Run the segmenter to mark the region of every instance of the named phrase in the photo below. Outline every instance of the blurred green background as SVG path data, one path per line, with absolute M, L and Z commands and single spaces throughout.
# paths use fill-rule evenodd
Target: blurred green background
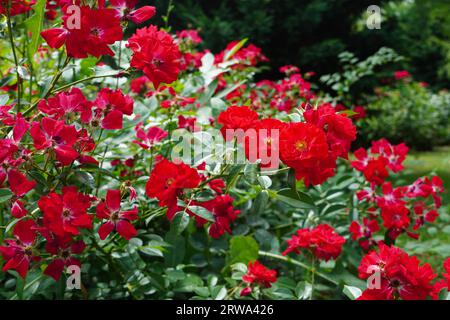
M 172 0 L 175 7 L 170 16 L 170 25 L 176 30 L 187 28 L 199 29 L 205 42 L 204 46 L 216 52 L 222 50 L 229 41 L 248 37 L 252 43 L 261 47 L 271 61 L 270 68 L 262 77 L 277 77 L 278 67 L 289 63 L 296 65 L 303 71 L 314 71 L 321 75 L 338 71 L 338 54 L 343 51 L 351 51 L 361 58 L 370 56 L 383 46 L 391 48 L 406 58 L 397 68 L 406 69 L 411 72 L 416 80 L 427 82 L 435 88 L 448 88 L 450 83 L 450 0 L 420 0 L 384 1 L 362 0 L 237 0 Z M 366 28 L 367 9 L 369 5 L 378 5 L 381 9 L 382 21 L 380 30 Z M 169 0 L 161 0 L 156 3 L 157 8 L 161 14 L 166 12 Z

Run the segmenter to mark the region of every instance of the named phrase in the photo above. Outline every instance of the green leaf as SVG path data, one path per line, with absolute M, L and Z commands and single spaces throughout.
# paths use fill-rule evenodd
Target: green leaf
M 219 98 L 219 99 L 223 98 L 238 88 L 243 84 L 246 83 L 247 80 L 242 80 L 234 85 L 229 87 L 218 93 L 215 97 L 215 98 Z
M 439 294 L 439 300 L 448 300 L 446 301 L 450 300 L 450 292 L 447 291 L 449 290 L 445 288 L 441 290 Z
M 294 191 L 291 189 L 288 188 L 280 190 L 275 197 L 279 200 L 297 208 L 310 209 L 315 209 L 315 207 L 314 202 L 310 196 L 305 193 L 298 191 Z
M 241 262 L 247 264 L 258 259 L 258 255 L 259 247 L 256 241 L 250 236 L 237 236 L 232 238 L 230 242 L 230 249 L 228 262 L 227 266 Z
M 212 97 L 210 100 L 211 107 L 216 110 L 221 111 L 225 110 L 226 108 L 226 103 L 221 99 L 216 97 Z
M 210 294 L 210 292 L 208 288 L 206 287 L 198 287 L 194 289 L 194 292 L 198 295 L 205 298 L 209 296 Z
M 164 253 L 164 257 L 166 266 L 176 266 L 182 262 L 185 256 L 186 250 L 186 243 L 184 238 L 177 235 L 171 232 L 169 232 L 166 237 L 166 241 L 171 247 Z
M 34 12 L 33 16 L 32 16 L 25 21 L 25 24 L 29 33 L 30 31 L 32 35 L 28 47 L 28 55 L 30 62 L 33 61 L 33 57 L 35 53 L 36 53 L 40 43 L 40 34 L 42 30 L 45 10 L 46 0 L 37 0 L 37 1 L 33 8 Z
M 0 95 L 0 105 L 6 105 L 9 99 L 9 96 L 7 95 Z
M 312 285 L 309 283 L 305 281 L 302 281 L 298 283 L 295 289 L 295 293 L 298 299 L 301 300 L 305 300 L 310 298 L 312 290 Z
M 257 196 L 253 202 L 253 203 L 251 211 L 252 214 L 258 214 L 263 212 L 267 205 L 269 197 L 268 194 L 267 190 L 262 190 Z
M 295 175 L 295 170 L 291 168 L 290 168 L 288 172 L 287 180 L 288 184 L 293 191 L 296 191 L 297 189 L 297 185 Z
M 357 287 L 344 285 L 343 292 L 346 296 L 352 300 L 355 300 L 362 295 L 362 290 L 358 288 Z
M 179 235 L 184 231 L 187 226 L 189 222 L 189 216 L 186 212 L 182 211 L 180 211 L 175 214 L 172 220 L 171 225 L 171 230 L 177 234 L 178 235 Z
M 225 287 L 223 286 L 219 286 L 221 287 L 214 287 L 211 291 L 212 298 L 215 300 L 222 300 L 226 297 L 227 293 L 227 291 Z
M 86 185 L 93 189 L 95 184 L 95 180 L 93 176 L 88 172 L 84 171 L 76 171 L 75 174 L 76 179 L 84 185 Z
M 233 57 L 245 44 L 248 40 L 248 38 L 244 38 L 239 42 L 231 49 L 225 53 L 224 60 L 225 61 L 227 61 Z
M 13 194 L 12 193 L 9 189 L 0 189 L 0 203 L 6 202 L 7 201 L 11 198 Z
M 264 189 L 268 189 L 272 185 L 272 181 L 270 177 L 268 176 L 258 176 L 258 181 L 261 186 Z
M 179 281 L 177 287 L 174 288 L 174 291 L 181 292 L 192 292 L 196 289 L 200 287 L 203 287 L 203 283 L 202 279 L 198 276 L 193 274 L 188 274 L 184 279 Z
M 156 256 L 163 257 L 163 252 L 160 250 L 163 248 L 159 248 L 154 246 L 143 246 L 139 248 L 139 251 L 149 256 Z
M 189 206 L 188 209 L 189 210 L 193 212 L 196 215 L 206 220 L 211 222 L 215 222 L 215 219 L 213 214 L 209 211 L 203 207 L 199 206 Z
M 347 116 L 350 117 L 358 114 L 358 113 L 352 110 L 348 109 L 346 110 L 345 110 L 338 112 L 338 114 L 342 114 Z
M 250 163 L 249 163 L 244 166 L 244 169 L 243 171 L 245 179 L 249 182 L 249 183 L 254 184 L 257 182 L 258 174 L 258 164 Z

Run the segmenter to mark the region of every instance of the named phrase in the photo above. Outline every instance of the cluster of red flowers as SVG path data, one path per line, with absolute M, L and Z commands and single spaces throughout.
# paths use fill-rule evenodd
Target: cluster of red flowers
M 443 275 L 447 281 L 443 280 L 439 281 L 434 284 L 431 282 L 438 276 L 433 271 L 429 264 L 420 265 L 420 261 L 415 256 L 410 256 L 405 252 L 397 247 L 380 244 L 378 251 L 372 251 L 364 256 L 358 269 L 360 279 L 368 279 L 368 287 L 358 299 L 361 300 L 423 300 L 429 298 L 437 299 L 439 292 L 445 288 L 449 289 L 448 282 L 448 274 Z M 450 268 L 450 258 L 444 264 L 445 271 L 449 272 Z
M 91 156 L 96 144 L 85 128 L 79 128 L 73 124 L 66 124 L 73 114 L 78 114 L 82 123 L 93 125 L 97 122 L 101 122 L 101 126 L 106 129 L 122 129 L 122 114 L 132 114 L 133 101 L 119 90 L 102 89 L 94 102 L 87 101 L 79 89 L 60 93 L 46 101 L 42 100 L 37 106 L 43 117 L 33 117 L 33 121 L 27 121 L 20 113 L 16 116 L 9 113 L 10 107 L 2 107 L 0 114 L 0 121 L 6 126 L 12 127 L 12 137 L 0 139 L 1 150 L 0 155 L 0 187 L 8 186 L 13 194 L 11 201 L 11 216 L 19 220 L 13 230 L 14 239 L 6 240 L 6 246 L 0 247 L 0 251 L 6 261 L 3 270 L 15 269 L 24 278 L 31 262 L 40 260 L 41 242 L 37 240 L 40 234 L 45 241 L 45 250 L 51 256 L 43 261 L 47 266 L 44 273 L 58 280 L 65 266 L 79 263 L 73 255 L 80 254 L 85 245 L 80 238 L 80 229 L 93 229 L 95 217 L 98 222 L 106 221 L 97 231 L 103 240 L 114 229 L 127 240 L 137 234 L 130 221 L 137 219 L 137 208 L 127 211 L 120 210 L 120 190 L 109 190 L 105 202 L 93 196 L 79 192 L 75 186 L 63 186 L 60 193 L 56 191 L 57 185 L 49 193 L 41 195 L 37 203 L 42 216 L 28 212 L 32 205 L 24 200 L 25 195 L 29 194 L 37 185 L 36 181 L 28 179 L 23 172 L 33 164 L 34 157 L 41 154 L 58 167 L 69 167 L 77 160 L 81 165 L 87 164 L 98 165 L 97 160 Z M 29 147 L 21 142 L 28 132 L 32 142 Z M 87 212 L 92 206 L 96 206 L 96 216 Z
M 296 67 L 291 66 L 289 69 L 285 70 L 289 75 L 278 82 L 267 80 L 263 80 L 257 83 L 255 89 L 250 92 L 250 96 L 252 101 L 252 105 L 256 108 L 264 108 L 264 106 L 270 106 L 273 110 L 289 112 L 294 108 L 299 106 L 304 102 L 308 102 L 315 98 L 315 94 L 311 91 L 311 83 L 307 81 L 307 77 L 301 75 L 300 72 L 292 72 Z
M 333 228 L 327 224 L 321 224 L 312 229 L 305 228 L 297 230 L 297 235 L 293 235 L 291 239 L 287 240 L 288 248 L 283 252 L 283 256 L 293 252 L 300 255 L 300 250 L 305 249 L 309 251 L 318 259 L 327 261 L 331 259 L 336 259 L 341 254 L 345 239 L 335 232 Z
M 183 31 L 178 31 L 176 34 L 180 42 L 185 42 L 197 45 L 198 44 L 202 43 L 203 40 L 202 39 L 199 35 L 197 30 L 181 30 Z
M 34 0 L 0 0 L 0 14 L 8 15 L 8 12 L 11 17 L 20 14 L 24 13 L 30 10 L 33 5 L 34 5 L 36 1 Z M 9 3 L 10 1 L 10 7 L 8 11 L 8 9 Z
M 165 122 L 166 130 L 154 125 L 145 125 L 145 119 L 134 126 L 136 137 L 132 142 L 139 152 L 124 159 L 112 158 L 113 174 L 119 172 L 120 189 L 108 189 L 104 197 L 90 194 L 87 188 L 74 186 L 71 179 L 82 170 L 100 165 L 95 157 L 94 127 L 109 130 L 122 130 L 124 116 L 133 116 L 134 100 L 119 89 L 103 88 L 89 101 L 78 87 L 62 92 L 53 86 L 36 105 L 38 111 L 29 117 L 11 112 L 13 105 L 0 106 L 0 123 L 12 130 L 0 142 L 0 188 L 8 189 L 12 234 L 0 248 L 4 260 L 3 271 L 14 270 L 24 279 L 31 267 L 43 268 L 45 274 L 58 281 L 67 266 L 80 265 L 79 256 L 85 248 L 85 234 L 95 232 L 102 241 L 114 233 L 128 241 L 137 235 L 138 207 L 133 204 L 138 195 L 132 184 L 147 171 L 138 166 L 146 149 L 151 153 L 153 167 L 145 187 L 145 196 L 157 200 L 159 207 L 167 209 L 167 219 L 172 220 L 179 211 L 190 215 L 200 229 L 208 226 L 208 233 L 213 239 L 232 232 L 232 224 L 241 212 L 233 207 L 234 197 L 224 193 L 226 186 L 224 180 L 207 174 L 206 163 L 194 168 L 180 162 L 172 162 L 155 153 L 167 147 L 165 140 L 176 123 Z M 242 84 L 224 95 L 228 103 L 251 100 L 250 106 L 232 106 L 220 113 L 218 120 L 223 136 L 228 140 L 227 130 L 255 131 L 256 136 L 246 135 L 241 141 L 248 160 L 260 159 L 263 168 L 272 166 L 264 160 L 276 154 L 285 165 L 293 169 L 297 180 L 303 179 L 305 186 L 321 184 L 335 174 L 338 158 L 347 159 L 352 141 L 356 140 L 356 129 L 352 121 L 364 117 L 364 108 L 355 106 L 356 115 L 348 117 L 345 106 L 320 103 L 315 108 L 310 104 L 316 97 L 308 80 L 314 73 L 301 74 L 299 68 L 289 65 L 279 69 L 286 77 L 277 82 L 265 80 L 253 86 Z M 363 174 L 370 186 L 357 194 L 359 200 L 366 200 L 369 216 L 350 224 L 351 235 L 366 251 L 378 246 L 379 251 L 371 251 L 363 259 L 359 268 L 359 277 L 367 279 L 376 271 L 380 273 L 379 287 L 366 289 L 360 299 L 413 299 L 436 298 L 441 290 L 450 287 L 450 258 L 444 264 L 443 279 L 432 284 L 436 276 L 428 264 L 421 266 L 418 259 L 376 240 L 374 234 L 384 227 L 388 236 L 393 240 L 403 232 L 417 239 L 417 229 L 425 223 L 434 221 L 438 215 L 437 210 L 441 205 L 442 181 L 438 177 L 422 178 L 407 186 L 395 187 L 386 180 L 390 171 L 399 172 L 409 149 L 403 143 L 395 146 L 383 139 L 373 142 L 371 150 L 357 149 L 352 166 Z M 132 53 L 129 71 L 140 71 L 138 77 L 132 80 L 130 86 L 132 92 L 156 99 L 163 113 L 170 113 L 180 108 L 200 106 L 202 99 L 181 95 L 173 84 L 181 72 L 199 69 L 206 51 L 200 51 L 198 46 L 202 41 L 196 30 L 184 30 L 177 33 L 176 38 L 152 25 L 138 29 L 128 40 L 126 46 Z M 99 0 L 93 8 L 79 1 L 58 0 L 46 2 L 46 16 L 53 20 L 61 7 L 62 27 L 44 30 L 41 34 L 51 49 L 65 47 L 67 58 L 114 56 L 112 45 L 124 39 L 123 27 L 130 21 L 138 25 L 150 19 L 156 14 L 153 6 L 136 7 L 139 0 Z M 338 259 L 346 240 L 327 223 L 301 229 L 288 240 L 284 255 L 306 251 L 319 260 Z M 214 62 L 223 73 L 217 76 L 215 94 L 225 89 L 238 78 L 225 74 L 231 69 L 241 75 L 254 71 L 257 64 L 268 60 L 258 47 L 233 41 L 221 52 L 214 56 Z M 270 288 L 277 279 L 277 271 L 268 269 L 257 260 L 248 264 L 247 272 L 241 279 L 247 285 L 241 292 L 242 296 L 250 294 L 255 287 Z M 18 15 L 29 10 L 36 0 L 0 0 L 0 14 Z M 267 114 L 289 113 L 297 107 L 299 114 L 290 114 L 295 121 L 289 123 L 270 117 L 261 119 L 256 111 L 262 109 Z M 178 127 L 195 133 L 195 116 L 178 115 Z M 44 182 L 27 172 L 32 169 L 45 173 Z M 410 76 L 405 70 L 394 75 L 399 80 Z M 74 19 L 73 3 L 80 11 L 79 20 Z M 16 84 L 1 90 L 16 90 L 21 87 Z M 207 200 L 197 195 L 206 190 Z M 41 47 L 39 55 L 51 50 Z M 56 93 L 53 97 L 47 98 L 48 93 Z
M 224 182 L 219 179 L 213 179 L 207 183 L 212 190 L 216 193 L 216 197 L 211 200 L 203 202 L 188 200 L 184 192 L 199 187 L 200 183 L 208 179 L 197 171 L 204 170 L 204 164 L 196 169 L 189 166 L 183 163 L 175 163 L 165 159 L 160 159 L 155 165 L 146 186 L 146 196 L 158 199 L 159 206 L 163 207 L 167 206 L 167 216 L 170 221 L 178 211 L 184 211 L 194 217 L 198 226 L 203 226 L 209 221 L 202 216 L 199 216 L 192 207 L 201 207 L 212 213 L 213 219 L 209 228 L 209 234 L 216 239 L 226 232 L 231 234 L 230 223 L 235 221 L 240 211 L 233 208 L 232 204 L 234 199 L 228 195 L 223 195 L 222 191 L 225 186 Z M 186 208 L 181 207 L 179 199 Z
M 358 240 L 362 248 L 366 250 L 377 244 L 372 235 L 381 229 L 376 219 L 380 218 L 389 238 L 395 240 L 400 234 L 405 233 L 416 240 L 419 236 L 416 231 L 426 222 L 431 223 L 439 216 L 437 210 L 441 205 L 441 194 L 444 190 L 442 180 L 437 176 L 429 177 L 421 177 L 410 185 L 394 187 L 391 182 L 384 182 L 389 174 L 388 169 L 396 173 L 403 169 L 403 163 L 409 149 L 404 143 L 394 146 L 384 139 L 372 143 L 370 154 L 364 149 L 358 149 L 355 153 L 356 160 L 352 162 L 352 166 L 363 173 L 367 181 L 371 185 L 357 192 L 358 200 L 367 202 L 369 217 L 363 218 L 363 225 L 354 220 L 350 226 L 350 231 L 354 240 Z
M 183 30 L 176 33 L 177 37 L 177 43 L 181 52 L 180 67 L 181 70 L 196 70 L 202 65 L 201 59 L 209 50 L 199 51 L 198 47 L 203 41 L 196 30 Z
M 99 1 L 98 9 L 87 6 L 78 7 L 80 11 L 80 17 L 74 17 L 78 12 L 73 8 L 72 3 L 62 3 L 63 21 L 63 27 L 44 30 L 41 34 L 51 48 L 59 48 L 65 44 L 68 56 L 76 58 L 85 58 L 90 55 L 97 57 L 104 55 L 114 56 L 114 52 L 108 46 L 123 39 L 123 35 L 121 21 L 128 20 L 138 24 L 144 22 L 153 17 L 156 12 L 155 8 L 151 6 L 144 6 L 137 9 L 133 10 L 137 4 L 138 0 L 110 0 L 111 8 L 104 8 L 105 1 Z
M 131 49 L 133 53 L 130 63 L 131 66 L 142 71 L 153 84 L 155 88 L 159 87 L 160 83 L 165 83 L 169 84 L 176 80 L 180 71 L 180 61 L 181 55 L 178 46 L 170 35 L 164 31 L 160 30 L 155 26 L 151 26 L 138 29 L 134 35 L 128 39 L 127 47 Z
M 416 231 L 427 222 L 432 224 L 439 215 L 437 210 L 441 205 L 441 199 L 440 195 L 444 190 L 441 179 L 434 175 L 432 178 L 424 177 L 418 179 L 412 184 L 407 186 L 393 187 L 391 182 L 386 182 L 382 184 L 380 194 L 377 193 L 378 188 L 374 185 L 358 192 L 357 196 L 359 200 L 366 201 L 369 205 L 367 211 L 369 214 L 369 218 L 364 218 L 362 227 L 357 221 L 353 221 L 350 227 L 350 231 L 354 240 L 358 240 L 363 249 L 368 250 L 370 246 L 375 245 L 376 241 L 373 238 L 373 233 L 378 232 L 380 228 L 376 219 L 380 217 L 388 235 L 392 239 L 396 239 L 400 234 L 404 233 L 413 238 L 417 239 L 420 235 Z
M 317 98 L 315 94 L 311 89 L 311 83 L 307 80 L 315 74 L 312 72 L 308 72 L 302 75 L 298 67 L 291 65 L 287 65 L 280 68 L 280 72 L 286 75 L 281 81 L 263 80 L 257 82 L 255 86 L 250 88 L 244 84 L 238 87 L 233 91 L 226 95 L 226 99 L 232 103 L 239 104 L 243 101 L 250 101 L 252 109 L 257 110 L 271 108 L 265 112 L 276 114 L 280 111 L 289 113 L 293 109 L 301 106 L 305 109 L 309 108 L 308 104 Z M 365 115 L 365 109 L 361 106 L 354 106 L 350 117 L 354 120 L 362 119 Z M 346 107 L 340 104 L 333 105 L 327 103 L 323 104 L 334 108 L 337 113 L 345 113 L 348 111 Z M 219 80 L 218 90 L 223 88 L 226 84 L 225 80 L 222 76 Z
M 267 268 L 262 264 L 259 261 L 249 262 L 247 273 L 243 275 L 242 280 L 250 285 L 242 290 L 240 293 L 241 296 L 245 296 L 249 295 L 252 291 L 252 285 L 258 285 L 264 288 L 270 288 L 273 283 L 277 281 L 277 270 L 271 270 Z
M 80 12 L 81 16 L 79 21 L 73 21 L 72 12 L 67 6 L 62 9 L 64 13 L 63 19 L 64 23 L 63 27 L 44 30 L 41 34 L 51 48 L 59 48 L 65 44 L 68 56 L 76 58 L 85 58 L 91 55 L 97 57 L 104 55 L 114 56 L 114 52 L 108 46 L 118 41 L 122 40 L 123 36 L 122 28 L 119 17 L 116 10 L 103 8 L 99 9 L 94 9 L 87 6 L 80 6 Z
M 122 129 L 123 115 L 132 115 L 134 102 L 130 96 L 124 95 L 120 89 L 114 90 L 108 88 L 104 88 L 100 90 L 97 97 L 93 102 L 86 99 L 80 89 L 74 88 L 69 91 L 59 93 L 54 97 L 52 97 L 47 100 L 41 100 L 38 105 L 38 108 L 41 112 L 50 116 L 54 119 L 62 120 L 66 119 L 75 113 L 80 116 L 81 123 L 90 124 L 94 127 L 99 125 L 104 129 L 113 130 Z
M 405 159 L 409 149 L 404 143 L 399 144 L 394 146 L 385 139 L 381 139 L 377 141 L 373 141 L 370 149 L 366 150 L 362 148 L 357 149 L 354 153 L 356 160 L 351 162 L 351 165 L 357 170 L 363 173 L 367 181 L 373 184 L 380 185 L 385 181 L 389 174 L 388 169 L 395 173 L 400 172 L 403 168 L 402 164 Z
M 156 8 L 152 6 L 144 6 L 137 8 L 139 9 L 134 9 L 139 1 L 137 0 L 109 0 L 110 4 L 116 11 L 117 16 L 123 21 L 125 20 L 129 20 L 136 24 L 140 24 L 150 19 L 154 16 L 156 12 Z
M 408 71 L 404 70 L 394 71 L 394 76 L 396 80 L 400 80 L 411 77 L 411 75 Z
M 333 107 L 325 104 L 315 109 L 309 108 L 304 111 L 305 122 L 285 123 L 275 119 L 268 119 L 258 120 L 258 113 L 244 106 L 232 106 L 218 116 L 218 123 L 223 125 L 221 131 L 225 138 L 229 139 L 226 134 L 228 129 L 235 130 L 240 129 L 244 130 L 253 129 L 257 131 L 257 137 L 261 137 L 261 130 L 279 130 L 279 141 L 273 141 L 272 136 L 266 136 L 255 143 L 257 157 L 261 158 L 264 151 L 271 150 L 279 153 L 280 159 L 288 166 L 295 169 L 297 180 L 304 179 L 305 186 L 321 184 L 330 177 L 334 175 L 337 157 L 347 158 L 351 142 L 356 139 L 356 129 L 351 120 L 344 115 L 337 113 Z M 252 144 L 246 143 L 247 156 L 252 151 L 248 149 Z
M 14 205 L 17 209 L 12 209 L 14 218 L 21 218 L 14 227 L 13 232 L 14 239 L 6 239 L 6 246 L 0 246 L 0 252 L 6 262 L 2 271 L 13 269 L 17 271 L 21 277 L 25 278 L 31 263 L 41 261 L 48 264 L 43 272 L 58 281 L 63 271 L 65 266 L 81 264 L 74 256 L 81 253 L 86 246 L 80 238 L 80 229 L 93 229 L 94 216 L 88 213 L 88 209 L 96 203 L 96 218 L 103 223 L 98 230 L 100 238 L 104 239 L 114 230 L 124 238 L 128 240 L 138 233 L 130 222 L 138 218 L 137 208 L 126 211 L 121 211 L 121 192 L 117 190 L 108 190 L 105 201 L 100 201 L 95 197 L 78 192 L 77 188 L 73 186 L 62 187 L 62 193 L 52 192 L 47 195 L 43 195 L 38 202 L 39 209 L 43 214 L 42 218 L 31 215 L 27 219 L 28 212 L 21 201 L 17 200 Z M 24 181 L 27 187 L 20 186 L 20 190 L 18 194 L 22 194 L 27 190 L 34 188 L 35 183 L 25 180 L 23 175 L 13 170 L 9 170 L 9 179 L 18 179 L 15 183 Z M 40 256 L 40 241 L 38 241 L 38 233 L 46 240 L 44 250 L 51 255 L 44 261 Z
M 255 66 L 259 63 L 269 61 L 267 57 L 263 54 L 261 48 L 258 47 L 250 43 L 248 46 L 240 48 L 235 52 L 232 58 L 237 60 L 239 64 L 232 66 L 235 68 L 246 68 L 250 66 Z M 226 47 L 223 51 L 215 55 L 215 63 L 218 64 L 225 61 L 225 59 L 229 53 L 234 50 L 239 43 L 238 41 L 231 41 Z

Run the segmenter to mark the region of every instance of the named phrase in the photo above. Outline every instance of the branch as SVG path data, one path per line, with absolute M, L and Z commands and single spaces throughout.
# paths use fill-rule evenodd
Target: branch
M 272 258 L 287 262 L 305 269 L 311 272 L 313 271 L 310 266 L 296 260 L 291 259 L 291 258 L 272 253 L 267 252 L 263 251 L 259 251 L 259 254 L 263 256 Z M 337 286 L 340 284 L 336 281 L 330 278 L 324 274 L 314 270 L 315 275 L 316 275 L 333 284 Z

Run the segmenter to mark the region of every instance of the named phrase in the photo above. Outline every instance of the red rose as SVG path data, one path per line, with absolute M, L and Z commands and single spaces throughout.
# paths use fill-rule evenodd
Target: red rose
M 420 262 L 415 256 L 410 256 L 400 249 L 393 246 L 390 247 L 380 243 L 378 252 L 372 251 L 364 256 L 358 269 L 360 278 L 365 279 L 370 277 L 379 279 L 378 288 L 376 287 L 377 283 L 376 279 L 370 284 L 374 287 L 366 289 L 358 299 L 361 300 L 395 300 L 399 299 L 410 300 L 422 300 L 432 295 L 433 289 L 431 282 L 436 276 L 429 264 L 420 266 Z
M 257 284 L 262 286 L 265 288 L 270 288 L 273 283 L 277 281 L 277 274 L 276 270 L 271 270 L 267 268 L 258 261 L 254 261 L 253 264 L 251 261 L 248 265 L 248 270 L 246 274 L 242 278 L 243 281 L 252 284 Z
M 114 56 L 114 52 L 108 46 L 118 41 L 122 40 L 123 36 L 120 20 L 115 10 L 111 9 L 93 9 L 86 6 L 81 6 L 81 20 L 79 25 L 69 25 L 69 20 L 72 24 L 70 17 L 73 12 L 66 12 L 63 18 L 64 22 L 63 28 L 48 29 L 41 32 L 42 37 L 46 40 L 49 46 L 53 48 L 59 48 L 65 43 L 68 56 L 76 58 L 85 58 L 89 55 L 97 57 L 104 55 Z
M 163 159 L 156 164 L 153 169 L 146 185 L 146 195 L 151 198 L 158 198 L 160 206 L 168 206 L 168 218 L 171 220 L 176 211 L 177 205 L 177 197 L 182 194 L 184 188 L 194 188 L 198 186 L 201 180 L 201 179 L 196 169 L 190 167 L 183 163 L 176 164 L 165 159 Z
M 252 128 L 258 118 L 258 114 L 254 111 L 245 106 L 231 106 L 225 111 L 221 112 L 218 118 L 217 122 L 222 125 L 221 131 L 222 135 L 226 138 L 226 130 L 229 129 L 235 130 L 239 129 L 246 130 Z
M 345 243 L 345 239 L 334 231 L 332 227 L 327 224 L 321 224 L 316 227 L 311 229 L 304 228 L 297 231 L 297 235 L 293 235 L 291 239 L 287 240 L 288 248 L 283 253 L 284 256 L 292 252 L 299 254 L 301 249 L 308 249 L 316 258 L 327 261 L 331 259 L 336 259 L 341 253 L 343 244 Z
M 137 207 L 127 211 L 121 211 L 121 194 L 120 190 L 108 190 L 106 196 L 106 200 L 99 203 L 99 204 L 96 208 L 96 216 L 100 219 L 108 219 L 100 227 L 98 231 L 99 236 L 103 240 L 114 230 L 125 239 L 129 240 L 138 233 L 130 221 L 138 219 L 138 211 Z
M 181 55 L 177 46 L 173 39 L 169 34 L 162 30 L 158 31 L 157 27 L 153 25 L 145 28 L 137 29 L 135 34 L 128 39 L 127 47 L 134 51 L 129 65 L 143 71 L 153 84 L 155 88 L 159 87 L 160 83 L 164 83 L 169 84 L 177 80 L 180 69 L 180 61 Z

